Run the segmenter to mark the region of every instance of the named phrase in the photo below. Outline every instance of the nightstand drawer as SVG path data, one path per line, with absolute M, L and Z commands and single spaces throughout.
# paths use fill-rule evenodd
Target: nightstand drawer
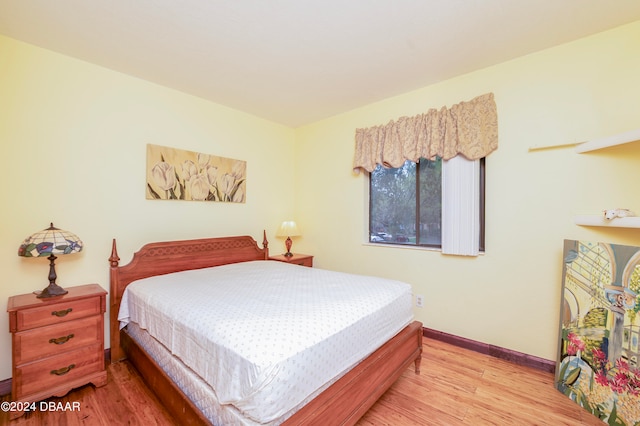
M 91 316 L 72 322 L 67 322 L 45 327 L 15 333 L 13 342 L 15 350 L 14 356 L 16 365 L 21 364 L 72 350 L 79 347 L 86 346 L 101 342 L 102 324 L 102 316 Z
M 94 315 L 98 315 L 102 313 L 101 299 L 98 297 L 92 297 L 83 299 L 66 301 L 62 300 L 58 303 L 55 303 L 24 309 L 17 312 L 17 331 L 25 330 L 43 326 L 56 324 L 81 318 Z
M 26 364 L 16 368 L 13 380 L 18 384 L 14 398 L 20 398 L 26 395 L 33 394 L 48 389 L 63 386 L 77 378 L 81 378 L 104 369 L 104 355 L 102 351 L 102 343 L 72 351 L 39 361 Z
M 313 258 L 311 257 L 305 257 L 305 258 L 297 260 L 293 260 L 290 262 L 289 263 L 298 265 L 303 266 L 312 267 L 313 265 Z
M 309 267 L 313 267 L 313 255 L 299 254 L 295 253 L 290 256 L 280 255 L 270 256 L 269 259 L 270 260 L 278 261 L 291 264 Z

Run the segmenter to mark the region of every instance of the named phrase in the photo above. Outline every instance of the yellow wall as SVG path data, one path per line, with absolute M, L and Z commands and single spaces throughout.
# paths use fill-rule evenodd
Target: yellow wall
M 274 235 L 279 223 L 293 214 L 294 193 L 287 171 L 294 159 L 294 131 L 289 128 L 134 78 L 0 36 L 0 180 L 2 187 L 0 214 L 0 314 L 0 381 L 11 377 L 11 348 L 6 305 L 9 296 L 41 289 L 47 285 L 48 263 L 46 259 L 25 259 L 17 256 L 18 245 L 31 233 L 54 224 L 77 234 L 85 243 L 85 250 L 77 255 L 59 257 L 57 262 L 58 282 L 62 287 L 96 282 L 108 290 L 108 261 L 112 238 L 117 238 L 123 264 L 129 261 L 133 252 L 146 242 L 228 235 L 248 234 L 262 242 L 262 230 L 266 228 L 272 245 L 276 250 L 283 244 Z M 238 159 L 247 160 L 247 203 L 240 204 L 145 200 L 145 171 L 147 142 Z
M 343 114 L 296 130 L 296 145 L 299 168 L 296 195 L 296 215 L 304 224 L 305 239 L 297 244 L 297 250 L 315 254 L 318 267 L 396 278 L 411 283 L 415 294 L 425 294 L 425 307 L 414 312 L 427 327 L 552 360 L 556 358 L 560 298 L 563 239 L 581 239 L 640 245 L 640 230 L 586 228 L 573 225 L 574 214 L 597 214 L 604 208 L 627 207 L 640 213 L 640 142 L 591 154 L 576 154 L 573 148 L 528 152 L 529 147 L 570 143 L 610 135 L 640 127 L 640 21 L 601 34 L 484 69 Z M 445 257 L 438 252 L 368 246 L 362 243 L 366 236 L 366 176 L 351 173 L 355 130 L 467 100 L 488 92 L 494 92 L 499 114 L 499 149 L 487 158 L 486 213 L 486 254 L 477 258 Z
M 530 146 L 560 144 L 609 135 L 639 127 L 640 21 L 636 23 L 440 83 L 297 129 L 291 129 L 206 101 L 0 36 L 0 178 L 3 183 L 3 199 L 0 211 L 1 307 L 11 295 L 42 289 L 46 284 L 47 264 L 45 259 L 23 259 L 15 255 L 20 242 L 28 235 L 52 222 L 79 235 L 87 245 L 83 253 L 58 259 L 59 284 L 66 286 L 96 281 L 108 289 L 108 259 L 112 237 L 118 239 L 123 264 L 144 242 L 247 233 L 258 239 L 266 227 L 273 252 L 281 250 L 283 242 L 272 236 L 281 220 L 291 217 L 299 221 L 304 235 L 294 241 L 294 251 L 314 254 L 317 267 L 390 277 L 411 283 L 416 294 L 425 294 L 425 307 L 414 311 L 426 327 L 550 359 L 555 359 L 561 282 L 561 254 L 563 238 L 599 240 L 640 245 L 640 230 L 581 228 L 572 223 L 573 214 L 600 212 L 603 208 L 626 207 L 640 211 L 636 182 L 640 182 L 640 147 L 638 143 L 593 154 L 577 155 L 571 148 L 528 153 Z M 438 252 L 366 246 L 366 176 L 351 173 L 355 129 L 467 100 L 487 92 L 495 93 L 499 116 L 500 148 L 487 159 L 487 254 L 474 259 L 444 256 Z M 152 143 L 246 160 L 248 164 L 247 204 L 146 201 L 144 189 L 145 144 Z M 11 377 L 7 314 L 0 319 L 0 380 Z

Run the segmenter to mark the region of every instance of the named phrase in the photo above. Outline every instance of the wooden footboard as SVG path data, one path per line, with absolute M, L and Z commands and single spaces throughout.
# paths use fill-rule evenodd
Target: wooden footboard
M 415 321 L 408 326 L 344 376 L 299 410 L 282 425 L 289 426 L 307 425 L 312 426 L 354 425 L 411 364 L 414 364 L 416 375 L 420 372 L 423 330 L 422 323 Z M 128 359 L 141 375 L 146 383 L 173 417 L 182 424 L 197 425 L 206 425 L 211 424 L 200 411 L 158 365 L 125 331 L 120 331 L 122 347 Z
M 320 425 L 324 426 L 337 425 L 354 425 L 365 413 L 400 376 L 413 362 L 416 373 L 419 375 L 422 350 L 422 323 L 415 321 L 407 327 L 331 386 L 297 412 L 283 424 L 288 425 Z

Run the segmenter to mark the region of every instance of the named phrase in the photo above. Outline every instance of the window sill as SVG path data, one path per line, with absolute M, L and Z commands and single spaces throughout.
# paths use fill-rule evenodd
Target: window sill
M 415 250 L 426 251 L 441 252 L 441 248 L 428 247 L 411 245 L 395 244 L 374 243 L 370 242 L 363 242 L 362 245 L 372 247 L 376 247 L 396 249 L 404 249 Z
M 412 250 L 433 252 L 442 253 L 441 248 L 428 247 L 420 246 L 396 244 L 383 244 L 367 242 L 363 242 L 362 245 L 364 246 L 381 248 L 396 249 Z M 485 253 L 485 251 L 480 251 L 479 256 L 483 256 Z M 467 255 L 462 257 L 468 257 Z

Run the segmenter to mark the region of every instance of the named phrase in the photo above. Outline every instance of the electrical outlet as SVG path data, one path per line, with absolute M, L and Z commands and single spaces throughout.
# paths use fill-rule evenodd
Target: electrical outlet
M 416 307 L 422 308 L 424 305 L 424 296 L 419 294 L 415 296 L 415 301 Z

